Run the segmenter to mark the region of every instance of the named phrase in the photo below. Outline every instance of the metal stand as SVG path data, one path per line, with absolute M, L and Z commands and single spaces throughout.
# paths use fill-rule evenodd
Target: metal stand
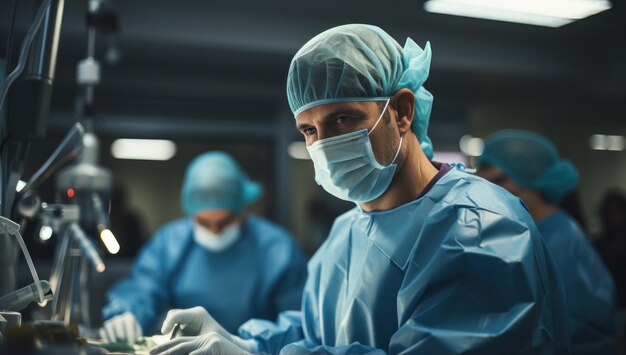
M 42 220 L 46 221 L 61 238 L 60 242 L 56 248 L 50 280 L 51 287 L 56 297 L 52 303 L 51 310 L 51 319 L 61 321 L 68 325 L 72 323 L 80 323 L 90 327 L 88 306 L 89 299 L 88 295 L 89 263 L 93 266 L 97 272 L 102 272 L 105 267 L 93 244 L 86 235 L 78 223 L 80 219 L 79 206 L 75 205 L 56 205 L 43 205 L 42 214 Z

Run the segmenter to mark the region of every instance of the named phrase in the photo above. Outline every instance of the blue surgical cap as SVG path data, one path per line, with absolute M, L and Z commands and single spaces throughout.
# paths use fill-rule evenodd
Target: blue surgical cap
M 364 24 L 350 24 L 336 27 L 323 32 L 312 39 L 297 52 L 290 65 L 287 81 L 287 95 L 290 107 L 295 116 L 307 109 L 319 105 L 351 101 L 381 101 L 386 100 L 402 88 L 409 88 L 415 95 L 415 111 L 412 127 L 425 154 L 431 159 L 433 150 L 431 141 L 427 133 L 433 98 L 432 94 L 423 87 L 429 73 L 431 58 L 431 48 L 428 42 L 424 50 L 408 37 L 403 48 L 389 35 L 378 27 Z
M 261 196 L 262 188 L 258 183 L 250 181 L 231 156 L 223 152 L 206 152 L 195 158 L 188 167 L 185 175 L 181 193 L 181 201 L 184 212 L 188 215 L 193 215 L 203 211 L 218 209 L 224 209 L 237 212 Z
M 479 158 L 479 166 L 491 165 L 501 169 L 505 174 L 522 187 L 540 191 L 549 202 L 558 203 L 569 193 L 574 190 L 579 181 L 579 175 L 574 165 L 569 161 L 560 158 L 554 145 L 546 138 L 538 134 L 519 130 L 503 130 L 487 138 L 483 153 Z

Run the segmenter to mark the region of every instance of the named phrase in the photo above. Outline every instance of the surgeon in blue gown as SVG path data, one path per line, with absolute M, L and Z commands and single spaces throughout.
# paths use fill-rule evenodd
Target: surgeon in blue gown
M 576 188 L 579 178 L 577 171 L 571 162 L 560 158 L 554 145 L 544 137 L 535 133 L 518 130 L 505 130 L 492 135 L 486 140 L 484 152 L 479 159 L 479 175 L 502 186 L 523 200 L 528 208 L 551 252 L 564 283 L 568 307 L 571 318 L 571 345 L 573 354 L 613 354 L 613 350 L 616 332 L 615 325 L 615 288 L 610 273 L 588 240 L 586 234 L 570 215 L 558 207 L 559 202 Z
M 191 310 L 170 312 L 163 323 L 162 332 L 169 332 L 176 322 L 194 331 L 152 349 L 152 354 L 239 354 L 243 353 L 298 354 L 569 354 L 568 320 L 561 282 L 545 245 L 530 215 L 520 200 L 499 187 L 448 165 L 431 162 L 432 146 L 427 131 L 433 96 L 423 87 L 429 72 L 431 51 L 429 43 L 423 49 L 408 38 L 404 48 L 379 27 L 358 24 L 335 27 L 313 38 L 293 57 L 287 79 L 287 96 L 298 128 L 304 136 L 315 170 L 315 180 L 328 192 L 341 199 L 355 202 L 355 208 L 337 218 L 327 239 L 308 264 L 309 273 L 300 311 L 282 312 L 277 322 L 255 319 L 241 326 L 237 334 L 227 332 L 210 313 Z
M 142 334 L 154 332 L 168 309 L 200 306 L 209 311 L 229 331 L 236 331 L 239 325 L 251 318 L 275 319 L 280 311 L 299 309 L 306 275 L 306 262 L 288 231 L 262 218 L 244 212 L 245 207 L 261 195 L 261 186 L 249 180 L 230 156 L 222 152 L 207 152 L 195 158 L 187 169 L 181 195 L 183 208 L 188 217 L 170 222 L 158 230 L 149 243 L 142 250 L 129 275 L 108 292 L 108 303 L 102 311 L 106 321 L 102 329 L 103 336 L 111 340 L 133 342 Z

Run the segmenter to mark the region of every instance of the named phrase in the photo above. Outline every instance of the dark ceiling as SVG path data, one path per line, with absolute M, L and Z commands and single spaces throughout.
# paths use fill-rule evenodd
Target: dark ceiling
M 623 4 L 615 3 L 613 9 L 560 28 L 548 28 L 431 14 L 422 10 L 422 1 L 337 1 L 323 0 L 304 2 L 281 0 L 261 1 L 119 0 L 114 2 L 121 24 L 119 39 L 122 57 L 118 65 L 103 65 L 102 82 L 96 92 L 96 110 L 104 115 L 131 117 L 162 117 L 209 120 L 266 121 L 289 115 L 284 92 L 286 72 L 292 55 L 312 36 L 334 25 L 359 22 L 379 25 L 402 43 L 408 35 L 421 45 L 430 40 L 434 51 L 430 78 L 426 85 L 434 94 L 436 100 L 433 117 L 451 121 L 463 121 L 472 107 L 493 103 L 518 107 L 533 106 L 559 111 L 584 121 L 592 114 L 608 121 L 624 120 L 626 69 L 625 13 Z M 76 63 L 85 56 L 86 32 L 85 18 L 86 1 L 66 0 L 53 104 L 53 112 L 72 112 L 76 93 L 75 76 Z M 0 0 L 0 54 L 5 50 L 11 0 Z M 18 32 L 23 35 L 33 10 L 33 0 L 19 0 Z M 102 58 L 104 39 L 100 36 L 98 57 Z

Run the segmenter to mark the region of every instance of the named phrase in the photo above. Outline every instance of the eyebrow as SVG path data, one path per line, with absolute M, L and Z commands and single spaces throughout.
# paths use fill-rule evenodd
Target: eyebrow
M 340 115 L 349 115 L 353 116 L 357 118 L 362 118 L 367 116 L 367 113 L 360 110 L 355 109 L 343 108 L 339 108 L 330 112 L 323 117 L 323 122 L 325 123 L 335 116 Z M 307 128 L 314 127 L 307 123 L 296 124 L 297 129 L 300 130 Z
M 302 130 L 306 128 L 310 128 L 313 127 L 309 124 L 305 123 L 300 123 L 302 124 L 297 124 L 296 126 L 297 130 L 301 131 Z

